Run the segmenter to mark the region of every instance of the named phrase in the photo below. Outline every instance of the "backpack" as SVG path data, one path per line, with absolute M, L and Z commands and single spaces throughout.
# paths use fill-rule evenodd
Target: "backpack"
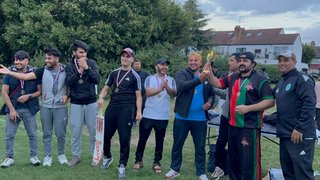
M 208 164 L 207 168 L 208 172 L 212 172 L 210 173 L 214 172 L 216 166 L 215 159 L 215 155 L 216 145 L 214 144 L 210 144 L 209 148 L 210 148 L 208 153 L 209 157 L 208 160 Z

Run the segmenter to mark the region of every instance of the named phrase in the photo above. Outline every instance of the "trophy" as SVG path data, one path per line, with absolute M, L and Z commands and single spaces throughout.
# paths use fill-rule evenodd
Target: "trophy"
M 218 53 L 214 50 L 212 50 L 212 51 L 208 53 L 207 58 L 207 64 L 212 64 L 210 63 L 214 62 L 218 55 Z M 204 69 L 203 71 L 204 73 L 208 73 L 210 71 L 208 69 Z

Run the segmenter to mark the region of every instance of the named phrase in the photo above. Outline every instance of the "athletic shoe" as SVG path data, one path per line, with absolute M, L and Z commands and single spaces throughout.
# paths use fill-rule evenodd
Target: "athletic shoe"
M 177 172 L 172 169 L 171 169 L 165 174 L 165 178 L 168 179 L 172 179 L 176 177 L 180 176 L 179 172 Z
M 14 164 L 14 159 L 9 157 L 7 157 L 0 166 L 3 168 L 6 168 Z
M 49 166 L 49 168 L 52 164 L 52 157 L 46 156 L 43 161 L 43 165 L 44 167 Z
M 219 180 L 220 177 L 224 176 L 224 172 L 223 169 L 222 169 L 217 166 L 216 167 L 214 171 L 211 176 L 211 180 Z
M 199 180 L 208 180 L 207 175 L 205 174 L 201 174 L 203 175 L 199 176 Z
M 121 165 L 118 167 L 118 178 L 125 178 L 126 177 L 125 166 L 123 164 L 119 164 Z
M 109 168 L 109 167 L 113 161 L 113 160 L 112 156 L 111 158 L 106 158 L 104 155 L 103 160 L 103 162 L 100 167 L 103 169 L 105 169 Z
M 79 157 L 75 156 L 73 158 L 68 164 L 69 167 L 74 167 L 81 162 L 81 159 Z
M 37 156 L 34 156 L 30 158 L 30 161 L 32 165 L 37 166 L 41 164 L 41 162 L 38 158 Z
M 58 160 L 60 163 L 61 164 L 68 164 L 68 161 L 65 155 L 63 154 L 59 155 L 58 156 Z

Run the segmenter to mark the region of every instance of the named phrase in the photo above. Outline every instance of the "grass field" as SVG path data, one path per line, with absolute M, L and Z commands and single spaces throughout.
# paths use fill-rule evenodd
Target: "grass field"
M 104 170 L 99 167 L 90 167 L 91 157 L 89 150 L 88 138 L 85 128 L 82 137 L 82 154 L 81 158 L 82 162 L 74 168 L 70 168 L 65 165 L 60 165 L 57 160 L 57 148 L 55 135 L 53 141 L 53 163 L 51 167 L 42 167 L 44 166 L 33 167 L 29 162 L 29 145 L 27 135 L 23 126 L 23 123 L 21 123 L 16 135 L 15 148 L 15 163 L 12 167 L 5 169 L 0 168 L 0 179 L 34 179 L 55 180 L 66 179 L 70 180 L 91 179 L 117 179 L 117 168 L 119 157 L 119 146 L 117 133 L 112 142 L 112 152 L 114 161 L 108 170 Z M 138 139 L 138 127 L 134 128 L 132 136 L 130 157 L 127 168 L 127 180 L 149 180 L 164 179 L 164 175 L 169 169 L 171 158 L 171 150 L 173 139 L 173 122 L 171 118 L 167 131 L 164 148 L 163 160 L 161 161 L 162 165 L 163 173 L 158 175 L 154 173 L 151 168 L 153 160 L 154 146 L 154 135 L 150 137 L 146 148 L 144 160 L 144 168 L 138 172 L 134 172 L 132 168 L 134 160 L 134 155 Z M 185 143 L 183 151 L 183 163 L 180 171 L 181 176 L 175 179 L 187 180 L 196 179 L 194 163 L 194 146 L 190 135 Z M 270 167 L 280 167 L 278 153 L 279 149 L 277 145 L 263 138 L 261 139 L 262 151 L 262 172 L 264 177 Z M 4 146 L 5 123 L 4 116 L 0 116 L 0 160 L 3 161 L 5 153 Z M 43 161 L 43 151 L 41 123 L 38 118 L 38 125 L 39 159 Z M 320 170 L 320 149 L 317 145 L 316 148 L 314 162 L 314 170 Z M 67 142 L 66 145 L 66 154 L 68 159 L 71 158 L 70 135 L 70 130 L 68 126 Z M 206 150 L 208 151 L 208 146 L 206 146 Z

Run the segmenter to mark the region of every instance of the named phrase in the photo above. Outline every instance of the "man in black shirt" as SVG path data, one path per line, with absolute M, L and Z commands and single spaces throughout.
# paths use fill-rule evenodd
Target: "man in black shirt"
M 89 134 L 90 146 L 91 154 L 93 155 L 94 150 L 96 127 L 97 103 L 97 84 L 99 84 L 100 78 L 97 66 L 95 61 L 91 59 L 87 58 L 87 54 L 88 48 L 87 44 L 81 41 L 77 40 L 71 45 L 73 52 L 73 56 L 70 61 L 67 65 L 66 70 L 66 83 L 70 90 L 70 117 L 71 139 L 71 143 L 73 158 L 68 164 L 71 168 L 80 163 L 81 147 L 81 134 L 83 125 L 86 124 Z
M 277 135 L 280 139 L 280 162 L 285 179 L 314 179 L 312 166 L 313 162 L 315 141 L 316 137 L 316 130 L 314 117 L 315 113 L 316 97 L 313 79 L 309 76 L 300 72 L 295 68 L 295 64 L 297 63 L 295 54 L 291 51 L 288 50 L 281 53 L 278 57 L 279 70 L 282 75 L 282 78 L 274 89 L 274 93 L 276 98 L 277 116 Z
M 136 72 L 131 66 L 134 58 L 134 51 L 130 48 L 126 48 L 121 51 L 121 67 L 111 72 L 106 82 L 104 87 L 101 91 L 99 97 L 98 104 L 101 109 L 107 92 L 110 87 L 112 90 L 111 98 L 108 106 L 105 112 L 105 123 L 104 146 L 104 155 L 103 162 L 101 166 L 103 168 L 108 168 L 113 160 L 110 149 L 111 144 L 111 140 L 116 130 L 118 130 L 120 143 L 120 156 L 118 172 L 118 177 L 122 178 L 126 176 L 125 172 L 125 168 L 129 157 L 131 132 L 135 108 L 136 110 L 136 117 L 137 121 L 140 121 L 142 117 L 141 112 L 142 101 L 141 92 L 141 81 L 139 76 Z

